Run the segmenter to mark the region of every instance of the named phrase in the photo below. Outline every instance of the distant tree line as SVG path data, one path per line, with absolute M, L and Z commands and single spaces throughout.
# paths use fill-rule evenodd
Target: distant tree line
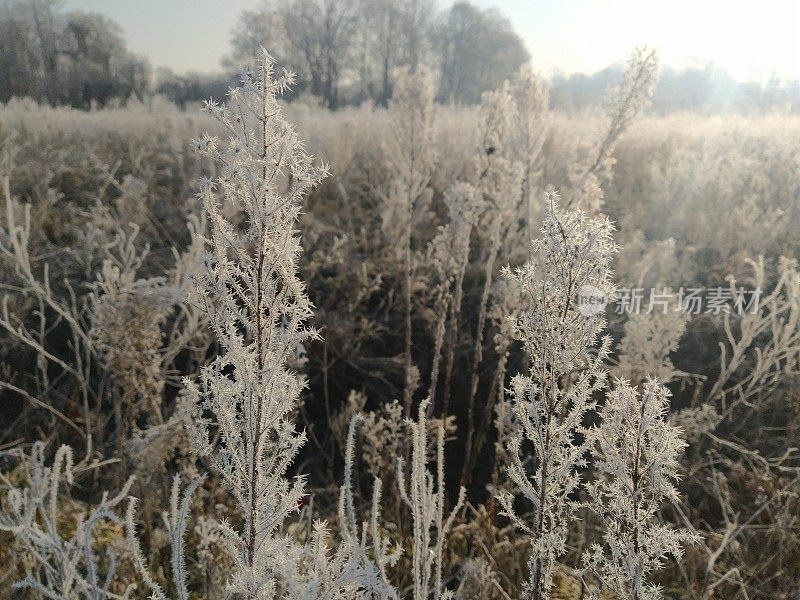
M 7 101 L 14 96 L 28 96 L 54 104 L 65 104 L 88 108 L 92 102 L 102 105 L 112 98 L 142 97 L 147 93 L 150 80 L 149 65 L 145 60 L 134 55 L 128 50 L 120 27 L 104 15 L 79 11 L 63 12 L 61 4 L 56 0 L 0 0 L 0 101 Z
M 228 61 L 229 65 L 238 64 L 254 54 L 261 45 L 268 46 L 280 63 L 299 75 L 297 91 L 319 97 L 325 106 L 332 108 L 369 99 L 384 105 L 391 96 L 395 72 L 404 67 L 414 72 L 424 67 L 438 74 L 438 101 L 476 103 L 483 92 L 497 87 L 531 59 L 522 39 L 514 31 L 510 22 L 495 9 L 482 10 L 463 0 L 438 13 L 434 0 L 265 0 L 259 7 L 242 13 L 232 39 L 233 52 Z
M 177 74 L 163 68 L 153 74 L 147 61 L 129 52 L 119 25 L 101 14 L 78 11 L 65 12 L 60 0 L 0 0 L 0 102 L 15 96 L 28 96 L 44 102 L 87 108 L 93 103 L 103 106 L 112 98 L 141 98 L 156 92 L 183 106 L 209 96 L 222 97 L 233 82 L 234 69 L 264 45 L 276 55 L 280 64 L 296 72 L 300 78 L 295 93 L 316 96 L 323 105 L 331 109 L 368 100 L 385 105 L 390 97 L 397 68 L 430 69 L 438 74 L 438 100 L 475 103 L 484 91 L 494 89 L 531 58 L 522 40 L 513 30 L 509 21 L 494 9 L 482 10 L 462 0 L 443 12 L 437 12 L 435 0 L 266 0 L 256 9 L 242 12 L 234 33 L 231 54 L 224 63 L 225 71 L 213 75 Z
M 224 71 L 207 74 L 190 73 L 178 74 L 166 68 L 161 68 L 156 70 L 154 92 L 158 95 L 163 96 L 182 108 L 212 98 L 219 100 L 224 99 L 229 89 L 237 84 L 237 80 L 232 72 Z
M 723 69 L 708 64 L 703 68 L 689 68 L 678 70 L 668 67 L 662 67 L 648 112 L 662 114 L 680 111 L 688 111 L 706 114 L 716 114 L 730 112 L 752 113 L 779 109 L 800 113 L 800 80 L 783 81 L 773 79 L 765 83 L 736 81 Z M 550 100 L 553 108 L 568 112 L 595 106 L 602 97 L 606 89 L 621 77 L 623 66 L 612 66 L 590 75 L 578 73 L 567 76 L 562 74 L 553 76 L 550 80 L 551 89 Z
M 223 68 L 212 74 L 178 74 L 163 68 L 152 72 L 147 61 L 130 52 L 118 24 L 101 14 L 78 11 L 65 12 L 60 0 L 0 0 L 0 103 L 16 96 L 28 96 L 44 102 L 87 108 L 94 104 L 102 106 L 114 99 L 144 98 L 153 94 L 161 94 L 182 107 L 210 97 L 221 98 L 236 81 L 235 69 L 265 45 L 282 66 L 297 72 L 299 82 L 292 93 L 312 96 L 330 109 L 370 101 L 383 106 L 391 98 L 396 75 L 401 67 L 413 71 L 426 68 L 436 74 L 436 97 L 439 102 L 477 104 L 483 92 L 497 88 L 531 58 L 521 38 L 514 31 L 509 21 L 496 9 L 483 10 L 463 0 L 439 11 L 435 0 L 263 0 L 256 9 L 243 11 L 232 34 L 232 52 L 224 61 Z M 707 113 L 764 111 L 779 108 L 800 112 L 800 82 L 739 83 L 719 68 L 708 66 L 702 69 L 663 69 L 649 110 L 660 114 L 681 110 Z M 621 77 L 622 66 L 612 66 L 593 74 L 554 75 L 551 79 L 551 108 L 567 112 L 597 105 L 607 88 Z

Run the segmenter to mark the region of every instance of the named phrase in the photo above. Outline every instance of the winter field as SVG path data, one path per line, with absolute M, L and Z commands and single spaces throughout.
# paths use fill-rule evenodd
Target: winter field
M 227 99 L 183 109 L 159 98 L 87 111 L 14 99 L 0 107 L 0 265 L 3 302 L 0 317 L 0 598 L 454 598 L 797 599 L 800 586 L 800 115 L 776 110 L 752 114 L 643 113 L 658 73 L 654 55 L 641 50 L 600 105 L 567 113 L 549 108 L 547 82 L 525 69 L 471 107 L 435 103 L 431 75 L 424 69 L 399 74 L 388 108 L 367 104 L 330 111 L 309 100 L 281 101 L 286 79 L 260 56 Z

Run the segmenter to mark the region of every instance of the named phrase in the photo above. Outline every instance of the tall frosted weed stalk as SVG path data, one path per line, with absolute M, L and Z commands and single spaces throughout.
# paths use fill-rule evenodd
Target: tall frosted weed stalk
M 532 243 L 531 260 L 515 271 L 506 271 L 506 275 L 520 290 L 527 307 L 511 317 L 515 338 L 521 342 L 530 359 L 529 372 L 512 378 L 509 400 L 514 424 L 506 443 L 510 463 L 507 474 L 517 491 L 534 506 L 531 520 L 516 511 L 513 494 L 506 490 L 497 497 L 506 515 L 531 536 L 530 579 L 527 584 L 528 596 L 537 600 L 549 596 L 556 559 L 565 554 L 567 533 L 575 507 L 571 498 L 580 485 L 580 469 L 586 465 L 586 445 L 577 441 L 584 432 L 584 419 L 596 404 L 593 394 L 605 385 L 606 372 L 602 364 L 609 354 L 610 340 L 607 336 L 595 347 L 597 336 L 606 324 L 603 315 L 585 315 L 575 303 L 575 296 L 582 287 L 590 286 L 611 297 L 614 291 L 609 264 L 616 248 L 611 235 L 612 226 L 606 217 L 588 217 L 581 210 L 564 211 L 558 207 L 559 195 L 549 192 L 547 211 L 541 230 L 541 236 Z
M 277 98 L 294 81 L 290 72 L 273 78 L 274 60 L 264 51 L 252 72 L 243 69 L 240 86 L 229 91 L 227 104 L 206 103 L 205 109 L 230 135 L 225 142 L 208 134 L 193 142 L 198 152 L 220 164 L 219 178 L 202 180 L 200 195 L 208 219 L 210 232 L 203 270 L 198 276 L 203 305 L 219 345 L 219 356 L 201 371 L 199 381 L 186 380 L 188 397 L 200 410 L 189 425 L 196 452 L 207 460 L 234 498 L 244 520 L 240 529 L 223 522 L 224 539 L 236 564 L 229 589 L 254 599 L 287 595 L 300 576 L 295 572 L 303 552 L 281 533 L 286 517 L 296 512 L 304 494 L 302 478 L 288 479 L 286 472 L 306 438 L 295 430 L 293 415 L 305 382 L 289 367 L 302 351 L 304 343 L 318 336 L 305 322 L 312 316 L 312 307 L 296 271 L 301 246 L 295 229 L 303 196 L 326 175 L 326 169 L 313 163 L 290 124 L 284 120 Z
M 218 356 L 201 370 L 199 381 L 185 380 L 189 400 L 198 410 L 188 425 L 197 455 L 205 457 L 231 494 L 244 522 L 238 529 L 226 522 L 220 523 L 223 539 L 236 566 L 228 582 L 228 591 L 249 598 L 359 598 L 381 585 L 358 542 L 349 538 L 330 556 L 326 524 L 315 522 L 307 543 L 300 543 L 285 533 L 286 520 L 297 511 L 305 495 L 303 477 L 288 478 L 287 472 L 306 438 L 295 430 L 294 415 L 305 380 L 293 370 L 308 341 L 319 337 L 316 331 L 305 324 L 314 312 L 298 274 L 299 238 L 295 229 L 304 196 L 328 173 L 326 167 L 315 165 L 290 124 L 284 119 L 277 97 L 293 83 L 293 75 L 285 71 L 281 77 L 273 77 L 274 60 L 263 49 L 254 71 L 242 70 L 240 86 L 229 91 L 227 104 L 206 103 L 205 109 L 231 134 L 226 143 L 208 134 L 193 143 L 198 151 L 218 162 L 221 172 L 216 180 L 203 179 L 199 195 L 207 215 L 210 233 L 202 272 L 198 276 L 202 301 L 219 346 Z M 173 525 L 173 569 L 178 589 L 187 590 L 183 574 L 182 540 Z M 189 501 L 176 502 L 177 492 L 173 492 L 173 520 L 185 520 Z
M 585 566 L 618 598 L 634 600 L 654 600 L 662 597 L 660 589 L 648 581 L 648 576 L 661 567 L 665 557 L 671 555 L 678 559 L 682 557 L 682 544 L 698 541 L 698 536 L 658 522 L 658 512 L 665 501 L 677 502 L 679 498 L 675 484 L 678 479 L 678 458 L 686 446 L 679 429 L 666 422 L 669 391 L 655 379 L 647 378 L 640 391 L 619 378 L 600 412 L 601 424 L 590 431 L 589 437 L 599 476 L 586 487 L 592 510 L 597 513 L 605 529 L 603 544 L 596 544 L 584 556 Z

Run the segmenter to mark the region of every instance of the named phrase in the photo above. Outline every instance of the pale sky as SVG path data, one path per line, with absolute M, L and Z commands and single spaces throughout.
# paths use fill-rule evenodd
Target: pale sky
M 709 62 L 727 70 L 735 79 L 765 81 L 774 75 L 783 79 L 800 79 L 800 0 L 472 0 L 477 6 L 498 8 L 510 20 L 529 48 L 536 68 L 548 75 L 554 70 L 592 73 L 625 58 L 636 45 L 646 43 L 659 49 L 663 64 L 675 67 L 702 66 Z M 229 51 L 230 35 L 241 9 L 257 7 L 259 0 L 64 0 L 65 8 L 97 11 L 109 16 L 122 26 L 131 49 L 149 58 L 153 66 L 166 66 L 178 72 L 211 72 L 219 69 L 221 57 Z M 440 7 L 449 6 L 451 2 L 440 0 Z

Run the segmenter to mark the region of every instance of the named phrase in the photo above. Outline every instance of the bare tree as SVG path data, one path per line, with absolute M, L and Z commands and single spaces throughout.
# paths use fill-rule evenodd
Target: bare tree
M 279 5 L 265 1 L 258 10 L 243 13 L 233 37 L 234 54 L 232 58 L 234 62 L 253 55 L 253 48 L 265 45 L 276 48 L 278 63 L 298 72 L 301 86 L 322 99 L 328 108 L 337 108 L 340 103 L 339 86 L 344 65 L 348 60 L 352 51 L 356 26 L 357 0 L 293 0 Z
M 504 80 L 512 78 L 521 65 L 529 60 L 530 56 L 522 40 L 513 30 L 509 21 L 494 9 L 482 11 L 468 2 L 458 2 L 440 16 L 433 30 L 433 43 L 437 57 L 440 74 L 439 100 L 472 103 L 479 101 L 482 93 L 499 87 Z
M 14 96 L 31 96 L 51 103 L 87 107 L 94 101 L 104 104 L 112 97 L 143 96 L 148 86 L 148 63 L 128 51 L 120 26 L 98 13 L 76 11 L 65 14 L 61 12 L 61 4 L 53 0 L 5 0 L 0 6 L 0 79 L 5 82 L 0 95 L 0 101 L 6 101 Z
M 434 10 L 434 3 L 430 0 L 362 0 L 359 4 L 358 24 L 360 35 L 356 51 L 362 96 L 367 94 L 380 104 L 386 104 L 391 96 L 394 82 L 394 71 L 399 67 L 405 66 L 413 73 L 417 71 L 421 65 L 429 62 L 429 47 L 428 38 Z

